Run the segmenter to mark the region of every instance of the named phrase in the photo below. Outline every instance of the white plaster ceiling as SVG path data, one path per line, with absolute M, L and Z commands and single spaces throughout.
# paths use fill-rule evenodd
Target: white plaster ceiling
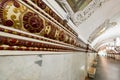
M 91 17 L 89 17 L 86 21 L 81 24 L 80 24 L 78 28 L 79 28 L 79 35 L 81 35 L 84 39 L 85 40 L 87 41 L 88 40 L 91 33 L 97 28 L 106 20 L 108 19 L 112 22 L 117 22 L 117 25 L 111 28 L 110 28 L 107 30 L 93 41 L 91 44 L 92 48 L 93 47 L 97 44 L 105 40 L 107 40 L 109 41 L 107 41 L 104 43 L 105 44 L 106 42 L 109 42 L 110 37 L 111 38 L 113 38 L 113 39 L 117 37 L 120 37 L 120 0 L 110 0 L 107 2 L 103 4 L 105 5 L 103 5 L 94 12 Z
M 94 12 L 91 17 L 90 16 L 87 20 L 80 24 L 78 28 L 79 28 L 79 35 L 82 35 L 86 41 L 87 40 L 88 40 L 89 37 L 92 32 L 98 27 L 107 19 L 109 19 L 119 12 L 120 11 L 119 7 L 120 9 L 120 0 L 110 0 L 107 2 L 103 4 L 105 5 L 103 5 Z
M 96 44 L 100 43 L 100 42 L 105 41 L 104 43 L 101 44 L 102 46 L 103 44 L 109 43 L 109 40 L 112 39 L 114 40 L 115 38 L 120 37 L 120 9 L 118 8 L 118 12 L 111 17 L 110 20 L 111 22 L 116 22 L 117 24 L 116 26 L 114 26 L 115 27 L 109 28 L 107 31 L 104 32 L 105 33 L 96 38 L 96 39 L 93 41 L 92 44 L 90 45 L 95 46 Z M 114 41 L 111 41 L 114 42 Z M 120 1 L 120 0 L 119 0 Z M 112 12 L 111 12 L 112 13 Z M 106 41 L 105 40 L 106 40 Z
M 106 2 L 101 5 L 103 6 L 98 7 L 90 17 L 84 21 L 78 26 L 75 26 L 70 20 L 68 24 L 70 24 L 71 25 L 72 23 L 72 27 L 78 34 L 79 36 L 84 42 L 89 43 L 88 40 L 92 32 L 94 32 L 95 28 L 96 29 L 103 23 L 107 20 L 109 19 L 111 23 L 112 22 L 117 22 L 117 25 L 111 28 L 110 28 L 107 30 L 93 41 L 94 42 L 90 43 L 93 48 L 97 43 L 99 43 L 104 40 L 109 40 L 109 38 L 114 38 L 119 36 L 120 30 L 120 0 L 106 0 Z M 56 12 L 56 13 L 60 14 L 63 19 L 66 19 L 67 15 L 68 14 L 64 12 L 66 11 L 61 10 L 63 9 L 59 7 L 61 6 L 56 6 L 55 4 L 57 3 L 52 4 L 50 5 Z M 53 2 L 56 0 L 43 0 L 47 2 L 45 3 L 51 3 L 51 1 Z M 95 1 L 97 0 L 93 0 Z
M 118 21 L 116 21 L 117 23 L 117 25 L 109 29 L 101 35 L 94 40 L 91 45 L 94 46 L 98 44 L 100 45 L 98 47 L 102 45 L 107 43 L 112 42 L 114 43 L 114 39 L 118 37 L 120 37 L 120 17 Z M 111 40 L 112 40 L 112 41 L 111 42 Z M 101 44 L 101 42 L 102 42 L 102 43 Z

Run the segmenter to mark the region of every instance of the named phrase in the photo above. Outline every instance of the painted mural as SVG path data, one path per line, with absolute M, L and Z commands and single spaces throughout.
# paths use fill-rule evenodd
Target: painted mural
M 76 12 L 80 10 L 82 10 L 93 0 L 67 0 L 67 1 L 70 5 L 74 12 Z

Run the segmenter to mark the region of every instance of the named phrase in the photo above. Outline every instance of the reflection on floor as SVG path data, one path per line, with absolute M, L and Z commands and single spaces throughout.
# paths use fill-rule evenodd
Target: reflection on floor
M 120 80 L 120 61 L 110 58 L 104 57 L 99 57 L 98 65 L 97 66 L 97 70 L 95 76 L 95 78 L 93 79 L 88 79 L 91 80 Z

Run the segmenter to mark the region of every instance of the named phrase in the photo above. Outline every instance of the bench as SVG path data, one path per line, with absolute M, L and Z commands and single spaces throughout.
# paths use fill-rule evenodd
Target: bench
M 96 69 L 97 68 L 91 67 L 90 67 L 88 71 L 88 77 L 93 78 L 95 77 Z
M 97 62 L 95 61 L 92 62 L 92 67 L 96 67 L 97 66 Z
M 97 58 L 93 60 L 96 62 L 98 62 L 98 58 Z

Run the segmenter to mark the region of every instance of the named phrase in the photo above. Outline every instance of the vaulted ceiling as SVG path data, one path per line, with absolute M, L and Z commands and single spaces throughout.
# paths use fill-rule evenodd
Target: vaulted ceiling
M 49 5 L 54 9 L 56 13 L 58 13 L 60 17 L 67 20 L 69 25 L 77 32 L 79 36 L 84 42 L 89 43 L 92 47 L 97 48 L 104 44 L 108 43 L 109 42 L 114 42 L 114 41 L 116 37 L 120 37 L 119 33 L 120 29 L 120 8 L 120 0 L 44 0 L 44 2 L 45 2 Z M 82 3 L 81 5 L 78 3 Z M 80 6 L 77 6 L 78 5 Z

